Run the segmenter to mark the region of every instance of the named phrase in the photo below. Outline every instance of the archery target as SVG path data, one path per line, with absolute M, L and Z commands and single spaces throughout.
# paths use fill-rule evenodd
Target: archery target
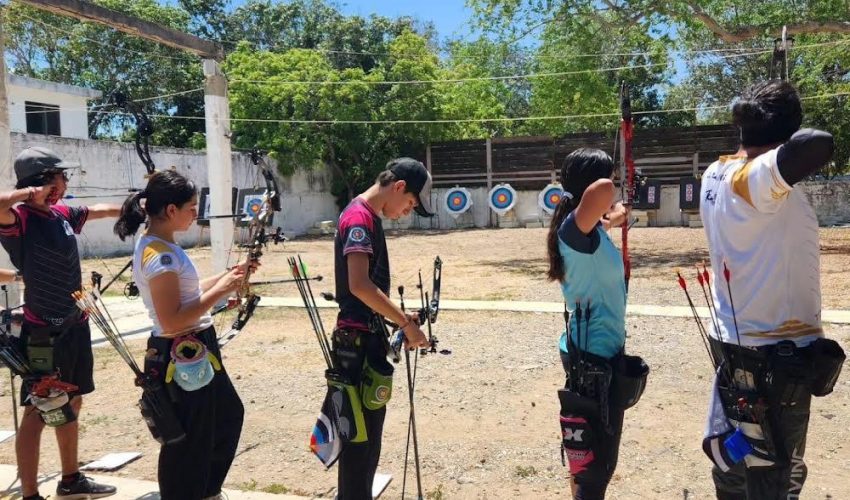
M 503 215 L 514 207 L 517 197 L 516 191 L 508 184 L 500 184 L 491 189 L 488 198 L 490 208 L 499 215 Z
M 546 186 L 538 195 L 538 204 L 541 209 L 548 214 L 552 215 L 563 197 L 563 189 L 560 183 L 553 183 Z
M 260 215 L 264 207 L 264 202 L 265 190 L 261 189 L 243 189 L 239 191 L 240 206 L 239 204 L 240 212 L 244 215 L 237 221 L 240 226 L 245 226 L 256 217 Z M 272 215 L 271 213 L 266 225 L 271 225 L 273 213 Z
M 456 187 L 446 191 L 444 203 L 447 211 L 452 217 L 457 217 L 470 209 L 473 204 L 471 194 L 466 188 Z

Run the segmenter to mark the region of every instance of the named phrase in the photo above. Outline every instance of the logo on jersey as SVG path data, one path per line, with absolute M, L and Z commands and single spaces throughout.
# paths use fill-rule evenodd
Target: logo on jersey
M 70 224 L 67 220 L 63 220 L 63 227 L 66 235 L 71 237 L 74 233 L 73 229 Z
M 357 243 L 363 242 L 366 238 L 366 232 L 363 228 L 355 227 L 350 231 L 349 236 L 350 241 Z
M 160 258 L 160 263 L 164 266 L 168 266 L 172 265 L 173 261 L 172 257 L 169 255 L 162 255 Z

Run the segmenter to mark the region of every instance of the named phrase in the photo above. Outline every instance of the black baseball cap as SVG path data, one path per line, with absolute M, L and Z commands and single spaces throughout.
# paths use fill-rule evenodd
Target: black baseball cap
M 64 161 L 54 152 L 48 148 L 40 147 L 31 147 L 22 151 L 16 158 L 14 162 L 14 168 L 17 180 L 20 181 L 50 171 L 73 169 L 80 168 L 80 164 L 78 163 Z
M 412 158 L 404 157 L 392 160 L 387 164 L 386 168 L 394 174 L 398 180 L 403 180 L 406 182 L 408 191 L 414 193 L 418 199 L 418 204 L 414 209 L 419 216 L 426 217 L 434 217 L 434 211 L 431 204 L 431 197 L 432 177 L 423 164 L 419 161 Z

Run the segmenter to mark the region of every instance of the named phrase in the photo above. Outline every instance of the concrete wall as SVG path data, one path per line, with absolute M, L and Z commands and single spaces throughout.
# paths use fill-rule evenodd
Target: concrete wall
M 846 180 L 806 182 L 801 184 L 803 190 L 816 212 L 820 226 L 828 226 L 842 224 L 850 224 L 850 181 Z
M 413 215 L 398 221 L 388 221 L 384 226 L 393 229 L 453 229 L 475 227 L 510 227 L 517 223 L 522 226 L 530 222 L 541 222 L 548 226 L 549 216 L 537 207 L 538 191 L 518 191 L 518 200 L 513 210 L 504 217 L 499 217 L 489 209 L 487 200 L 488 190 L 484 187 L 479 188 L 468 188 L 473 201 L 472 207 L 457 218 L 450 216 L 445 208 L 445 194 L 448 188 L 435 188 L 432 193 L 432 201 L 437 209 L 437 214 L 433 220 L 425 219 Z M 814 207 L 820 224 L 824 226 L 840 224 L 850 224 L 850 180 L 805 182 L 799 185 Z M 662 186 L 661 199 L 662 208 L 649 216 L 650 226 L 688 226 L 689 216 L 679 210 L 679 186 Z
M 12 133 L 13 156 L 26 147 L 41 145 L 51 149 L 64 159 L 81 162 L 82 169 L 73 174 L 69 183 L 68 195 L 79 197 L 65 200 L 68 205 L 89 205 L 97 203 L 122 203 L 128 194 L 128 188 L 145 187 L 145 170 L 136 153 L 133 144 L 103 141 L 81 140 L 30 134 Z M 290 177 L 278 177 L 282 193 L 283 215 L 275 213 L 274 224 L 290 234 L 303 234 L 318 221 L 337 218 L 338 212 L 333 196 L 329 194 L 330 174 L 327 170 L 309 171 L 300 170 Z M 153 160 L 159 169 L 174 167 L 201 187 L 208 187 L 205 152 L 197 150 L 151 147 Z M 112 232 L 113 221 L 102 220 L 87 224 L 83 237 L 79 238 L 81 250 L 84 256 L 97 255 L 102 256 L 131 253 L 133 241 L 121 242 Z M 247 154 L 233 153 L 233 185 L 240 188 L 265 187 Z M 209 243 L 209 231 L 205 228 L 202 232 L 199 226 L 194 226 L 180 237 L 179 243 L 186 246 Z
M 29 101 L 59 106 L 60 116 L 60 132 L 63 137 L 88 139 L 88 125 L 87 106 L 89 97 L 84 95 L 76 95 L 62 91 L 62 87 L 71 87 L 37 80 L 12 76 L 9 79 L 7 90 L 8 97 L 10 125 L 12 132 L 27 133 L 26 121 L 25 102 Z M 40 84 L 35 89 L 34 82 Z

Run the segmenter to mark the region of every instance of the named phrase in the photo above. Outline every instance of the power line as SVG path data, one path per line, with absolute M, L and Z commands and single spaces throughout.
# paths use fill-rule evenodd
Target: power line
M 748 47 L 733 47 L 706 49 L 672 49 L 661 52 L 645 51 L 620 52 L 581 53 L 564 52 L 556 48 L 550 48 L 546 50 L 525 49 L 516 49 L 518 52 L 528 52 L 531 57 L 541 58 L 539 57 L 564 59 L 583 58 L 630 57 L 665 55 L 723 54 L 728 57 L 740 57 L 759 54 L 773 53 L 772 45 L 770 48 Z M 419 53 L 403 54 L 394 54 L 389 52 L 360 51 L 311 48 L 306 48 L 281 44 L 270 44 L 263 42 L 248 40 L 216 40 L 220 43 L 237 44 L 244 41 L 256 48 L 264 46 L 263 50 L 285 49 L 290 50 L 305 50 L 322 54 L 339 55 L 367 56 L 375 57 L 415 56 Z M 795 46 L 793 50 L 850 43 L 850 39 Z M 453 54 L 452 59 L 480 59 L 491 55 L 489 52 L 479 54 Z M 452 53 L 451 49 L 437 47 L 436 51 L 444 53 Z M 742 54 L 727 54 L 736 51 Z
M 620 113 L 617 111 L 582 114 L 545 116 L 482 118 L 458 119 L 418 120 L 291 120 L 248 118 L 230 118 L 231 123 L 260 123 L 293 124 L 338 125 L 349 124 L 363 125 L 420 124 L 451 124 L 474 123 L 509 122 L 564 120 L 591 118 L 619 117 Z M 707 106 L 644 111 L 634 111 L 632 115 L 649 115 L 666 114 L 682 112 L 697 112 L 722 109 L 729 109 L 729 105 L 711 105 Z M 829 98 L 833 97 L 850 96 L 850 91 L 804 97 L 800 100 L 812 100 Z M 168 119 L 205 120 L 205 117 L 154 114 L 148 116 Z M 108 112 L 109 114 L 128 115 L 122 112 Z
M 258 80 L 236 79 L 230 81 L 230 83 L 293 85 L 352 85 L 356 84 L 377 85 L 405 85 L 451 83 L 462 83 L 478 81 L 497 81 L 551 77 L 556 77 L 581 74 L 596 73 L 655 67 L 668 65 L 668 62 L 639 65 L 558 72 L 499 76 L 475 77 L 447 79 L 413 80 L 400 80 L 396 81 L 388 80 L 379 81 L 361 80 L 343 80 L 337 81 L 325 80 L 303 81 L 281 80 Z
M 233 79 L 228 83 L 235 84 L 280 85 L 314 85 L 331 86 L 364 84 L 369 85 L 416 85 L 445 83 L 450 84 L 486 81 L 500 81 L 557 77 L 576 75 L 649 68 L 663 66 L 669 66 L 669 62 L 664 62 L 591 69 L 556 72 L 536 73 L 499 76 L 472 77 L 448 79 L 412 80 L 382 80 L 378 81 L 368 80 L 279 80 L 273 79 L 263 80 Z M 743 53 L 716 55 L 717 58 L 724 59 L 769 54 L 774 50 L 759 50 Z M 820 44 L 813 44 L 809 46 L 802 46 L 797 48 L 821 47 L 828 44 L 833 45 L 837 43 L 827 42 Z M 839 43 L 850 43 L 850 39 L 839 42 Z

